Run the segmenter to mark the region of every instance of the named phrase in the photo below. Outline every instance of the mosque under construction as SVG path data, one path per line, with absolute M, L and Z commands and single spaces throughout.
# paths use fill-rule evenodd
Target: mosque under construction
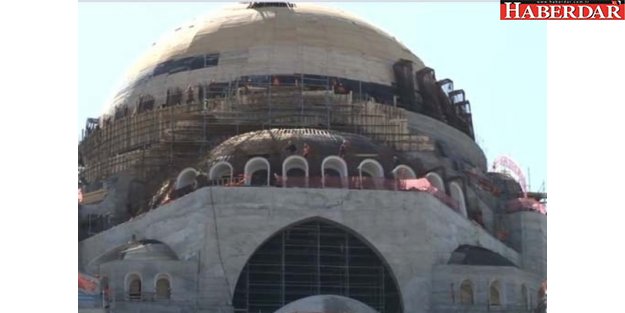
M 346 12 L 306 3 L 255 2 L 233 4 L 179 27 L 154 44 L 128 73 L 127 81 L 101 116 L 88 119 L 79 146 L 79 281 L 96 276 L 94 287 L 83 281 L 79 306 L 85 308 L 90 289 L 100 297 L 93 306 L 109 312 L 330 313 L 371 313 L 532 312 L 545 294 L 547 237 L 546 194 L 526 191 L 512 177 L 488 170 L 485 154 L 475 142 L 471 108 L 464 91 L 455 89 L 452 79 L 436 79 L 435 71 L 391 35 Z

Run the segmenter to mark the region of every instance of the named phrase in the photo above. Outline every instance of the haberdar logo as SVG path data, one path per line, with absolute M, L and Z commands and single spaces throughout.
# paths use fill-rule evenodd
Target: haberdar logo
M 625 20 L 625 0 L 547 0 L 527 1 L 501 0 L 500 5 L 500 19 L 503 20 Z

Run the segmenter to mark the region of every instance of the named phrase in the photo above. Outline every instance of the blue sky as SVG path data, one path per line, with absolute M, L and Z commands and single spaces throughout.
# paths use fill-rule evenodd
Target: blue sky
M 416 2 L 377 3 L 373 2 L 323 3 L 325 5 L 349 11 L 388 32 L 402 42 L 435 71 L 438 79 L 451 78 L 456 89 L 464 89 L 472 107 L 474 125 L 477 141 L 485 152 L 490 165 L 495 157 L 504 154 L 509 155 L 520 164 L 527 176 L 530 168 L 530 184 L 533 190 L 538 190 L 544 182 L 546 191 L 547 68 L 546 59 L 546 23 L 542 21 L 523 22 L 499 20 L 499 4 L 494 2 L 421 3 Z M 90 3 L 80 2 L 78 14 L 78 111 L 77 132 L 79 137 L 87 117 L 96 117 L 128 68 L 164 33 L 187 21 L 223 6 L 223 3 L 195 2 L 169 3 L 134 3 L 112 2 Z

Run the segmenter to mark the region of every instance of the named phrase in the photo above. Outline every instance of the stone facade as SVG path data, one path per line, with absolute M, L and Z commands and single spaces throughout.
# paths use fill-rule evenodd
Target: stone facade
M 162 270 L 172 276 L 172 299 L 189 301 L 184 305 L 194 311 L 232 311 L 231 299 L 238 277 L 247 261 L 258 247 L 276 232 L 291 225 L 313 219 L 335 223 L 360 236 L 388 263 L 399 287 L 405 312 L 453 312 L 455 307 L 444 290 L 451 284 L 458 286 L 461 280 L 470 279 L 476 284 L 475 305 L 469 312 L 485 312 L 486 281 L 497 279 L 502 282 L 502 310 L 519 302 L 511 295 L 524 284 L 535 289 L 544 277 L 545 268 L 536 268 L 531 262 L 524 268 L 525 256 L 502 243 L 477 224 L 467 219 L 426 193 L 335 189 L 253 188 L 208 187 L 201 189 L 116 227 L 80 242 L 80 263 L 83 269 L 89 272 L 109 273 L 116 295 L 121 295 L 124 273 L 140 272 L 146 275 L 144 284 L 153 285 L 153 276 Z M 117 261 L 101 264 L 100 260 L 107 252 L 127 243 L 133 237 L 159 240 L 171 248 L 181 260 L 138 263 L 134 261 Z M 482 247 L 495 252 L 511 261 L 516 267 L 455 266 L 447 264 L 453 251 L 459 246 L 464 244 Z M 519 214 L 531 215 L 536 220 L 545 219 L 544 215 L 528 212 Z M 118 311 L 124 311 L 125 304 L 118 305 Z M 532 247 L 540 244 L 532 241 Z

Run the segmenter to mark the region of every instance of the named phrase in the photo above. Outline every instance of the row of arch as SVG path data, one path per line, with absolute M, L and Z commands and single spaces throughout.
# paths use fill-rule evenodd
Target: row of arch
M 261 157 L 254 157 L 246 162 L 244 169 L 245 185 L 269 185 L 271 168 L 269 161 L 265 158 Z M 326 177 L 334 177 L 339 179 L 340 187 L 347 188 L 348 167 L 344 159 L 338 156 L 328 156 L 322 160 L 321 169 L 322 180 L 325 188 Z M 287 183 L 289 177 L 309 177 L 309 166 L 308 161 L 304 157 L 297 155 L 293 155 L 286 158 L 282 164 L 282 180 Z M 371 159 L 365 159 L 357 166 L 360 177 L 384 178 L 384 170 L 381 164 L 377 160 Z M 395 178 L 416 178 L 415 172 L 409 167 L 405 165 L 398 165 L 392 172 Z M 209 172 L 209 179 L 214 179 L 221 178 L 216 174 L 223 174 L 224 172 L 215 170 L 220 166 L 224 171 L 227 165 L 230 170 L 230 178 L 232 174 L 232 168 L 229 164 L 225 165 L 220 165 L 228 162 L 220 162 L 214 165 Z M 258 171 L 263 173 L 263 179 L 257 175 Z M 401 173 L 402 176 L 397 176 Z
M 269 161 L 263 157 L 254 157 L 247 161 L 244 167 L 245 185 L 253 185 L 258 182 L 251 180 L 257 172 L 263 171 L 263 177 L 267 178 L 262 181 L 262 185 L 269 185 L 271 168 Z M 293 155 L 286 158 L 281 166 L 284 180 L 291 176 L 289 173 L 296 175 L 301 174 L 305 177 L 309 177 L 309 168 L 308 161 L 304 157 L 297 155 Z M 348 176 L 347 164 L 340 156 L 328 156 L 322 162 L 322 176 L 337 176 L 343 178 Z M 381 164 L 377 160 L 371 159 L 365 159 L 358 165 L 359 175 L 377 178 L 384 178 L 384 170 Z M 208 173 L 208 179 L 212 180 L 225 178 L 226 179 L 232 179 L 234 170 L 232 165 L 226 161 L 219 161 L 212 166 Z M 193 179 L 199 172 L 191 167 L 181 172 L 176 182 L 176 188 L 181 188 L 192 183 Z M 416 175 L 413 169 L 406 165 L 398 165 L 392 172 L 393 176 L 398 179 L 415 179 Z M 442 180 L 439 175 L 438 180 L 442 187 Z
M 348 167 L 344 159 L 339 156 L 331 155 L 323 159 L 321 166 L 322 186 L 329 187 L 348 188 Z M 250 186 L 269 186 L 271 181 L 271 164 L 265 157 L 253 157 L 248 160 L 244 167 L 244 184 Z M 308 160 L 302 156 L 292 155 L 284 159 L 282 166 L 282 177 L 283 187 L 288 185 L 289 177 L 304 178 L 305 187 L 308 187 L 309 169 Z M 359 178 L 370 178 L 374 188 L 381 188 L 385 177 L 383 166 L 375 159 L 367 158 L 360 162 L 357 168 Z M 234 174 L 233 166 L 227 161 L 220 161 L 211 166 L 208 173 L 208 180 L 217 180 L 232 181 Z M 466 203 L 462 186 L 457 182 L 452 180 L 449 184 L 449 196 L 456 201 L 459 210 L 463 216 L 467 217 Z M 198 171 L 192 168 L 182 170 L 177 179 L 175 188 L 179 189 L 194 184 Z M 399 164 L 391 172 L 395 179 L 416 179 L 417 175 L 411 167 L 404 164 Z M 425 175 L 435 189 L 443 193 L 447 193 L 443 179 L 437 172 L 430 172 Z
M 139 301 L 143 300 L 145 293 L 144 289 L 142 276 L 138 273 L 130 273 L 126 275 L 124 287 L 125 285 L 125 290 L 128 300 L 135 301 Z M 164 273 L 160 273 L 155 276 L 154 291 L 154 299 L 159 300 L 165 300 L 171 298 L 171 279 L 170 275 Z
M 460 293 L 457 302 L 453 291 L 452 293 L 452 300 L 454 303 L 458 303 L 462 305 L 471 305 L 476 304 L 475 294 L 474 293 L 474 285 L 472 281 L 466 278 L 460 285 Z M 501 306 L 504 304 L 501 284 L 497 279 L 490 282 L 488 290 L 488 306 Z M 525 309 L 529 309 L 532 305 L 529 296 L 528 289 L 523 283 L 520 289 L 519 300 L 520 304 L 524 306 Z

